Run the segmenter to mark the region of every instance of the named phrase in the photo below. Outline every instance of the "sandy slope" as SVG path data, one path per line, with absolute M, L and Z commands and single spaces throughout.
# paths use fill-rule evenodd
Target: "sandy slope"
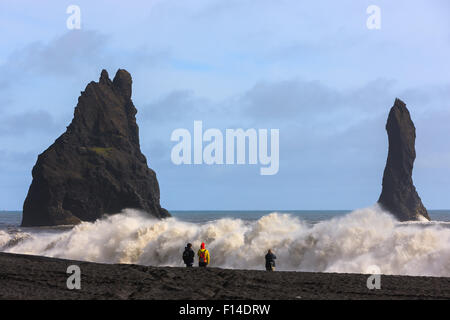
M 367 275 L 349 274 L 282 272 L 269 273 L 262 271 L 240 270 L 229 270 L 213 268 L 207 269 L 191 268 L 150 267 L 134 265 L 113 265 L 81 262 L 33 256 L 0 253 L 0 299 L 7 299 L 437 299 L 450 299 L 450 278 L 391 276 L 381 276 L 381 290 L 368 290 L 366 286 Z M 81 273 L 81 290 L 70 290 L 66 288 L 67 267 L 73 264 L 80 265 Z

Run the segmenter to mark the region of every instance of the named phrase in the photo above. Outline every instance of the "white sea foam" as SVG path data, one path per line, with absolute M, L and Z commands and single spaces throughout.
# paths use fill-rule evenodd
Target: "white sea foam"
M 133 263 L 160 266 L 182 266 L 181 254 L 186 242 L 192 242 L 195 249 L 204 241 L 211 254 L 211 266 L 228 268 L 263 269 L 266 250 L 271 247 L 277 256 L 277 270 L 290 270 L 355 273 L 366 273 L 371 265 L 377 265 L 383 274 L 425 275 L 432 276 L 450 276 L 450 229 L 448 224 L 435 222 L 399 223 L 390 215 L 382 211 L 378 206 L 354 211 L 344 216 L 320 222 L 312 226 L 289 214 L 273 213 L 252 222 L 235 219 L 222 219 L 202 224 L 184 222 L 173 218 L 162 220 L 151 219 L 144 213 L 133 210 L 125 210 L 120 214 L 110 216 L 92 223 L 83 223 L 70 230 L 56 232 L 31 229 L 24 229 L 20 232 L 11 234 L 0 230 L 0 251 L 109 263 Z

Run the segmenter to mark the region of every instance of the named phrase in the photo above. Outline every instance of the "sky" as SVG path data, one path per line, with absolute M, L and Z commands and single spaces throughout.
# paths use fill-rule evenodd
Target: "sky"
M 389 110 L 397 96 L 406 103 L 416 127 L 416 160 L 413 175 L 414 183 L 427 209 L 450 209 L 450 73 L 450 1 L 444 0 L 300 1 L 296 0 L 84 1 L 20 1 L 0 0 L 0 210 L 21 210 L 31 179 L 31 170 L 38 156 L 62 134 L 71 120 L 80 93 L 91 80 L 98 81 L 102 69 L 106 69 L 112 78 L 119 67 L 128 70 L 133 78 L 133 101 L 136 106 L 142 152 L 146 155 L 149 166 L 156 171 L 161 191 L 161 205 L 170 210 L 322 210 L 363 208 L 374 204 L 379 198 L 388 145 L 385 124 Z M 177 144 L 170 139 L 173 130 L 184 128 L 193 133 L 194 120 L 202 120 L 204 128 L 231 129 L 279 129 L 279 172 L 274 175 L 260 175 L 260 165 L 175 165 L 171 159 L 171 150 Z M 72 4 L 80 7 L 80 29 L 69 29 L 66 24 L 71 15 L 66 9 Z M 367 8 L 373 4 L 380 9 L 380 29 L 369 29 Z

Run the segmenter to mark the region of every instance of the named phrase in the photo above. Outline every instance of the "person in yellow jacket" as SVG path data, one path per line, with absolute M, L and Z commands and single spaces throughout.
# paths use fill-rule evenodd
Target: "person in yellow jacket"
M 209 252 L 205 247 L 205 243 L 203 243 L 202 242 L 201 247 L 198 251 L 199 263 L 199 267 L 206 267 L 210 262 L 210 256 Z

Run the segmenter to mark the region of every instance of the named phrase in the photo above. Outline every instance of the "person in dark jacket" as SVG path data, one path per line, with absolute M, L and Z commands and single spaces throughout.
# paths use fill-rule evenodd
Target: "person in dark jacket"
M 190 243 L 189 242 L 185 248 L 185 250 L 183 253 L 183 260 L 186 265 L 186 267 L 191 267 L 193 266 L 195 253 L 194 252 L 192 249 L 192 244 Z
M 265 264 L 267 272 L 268 271 L 274 271 L 275 269 L 275 261 L 276 257 L 273 253 L 271 249 L 269 249 L 268 252 L 265 257 L 266 264 Z

